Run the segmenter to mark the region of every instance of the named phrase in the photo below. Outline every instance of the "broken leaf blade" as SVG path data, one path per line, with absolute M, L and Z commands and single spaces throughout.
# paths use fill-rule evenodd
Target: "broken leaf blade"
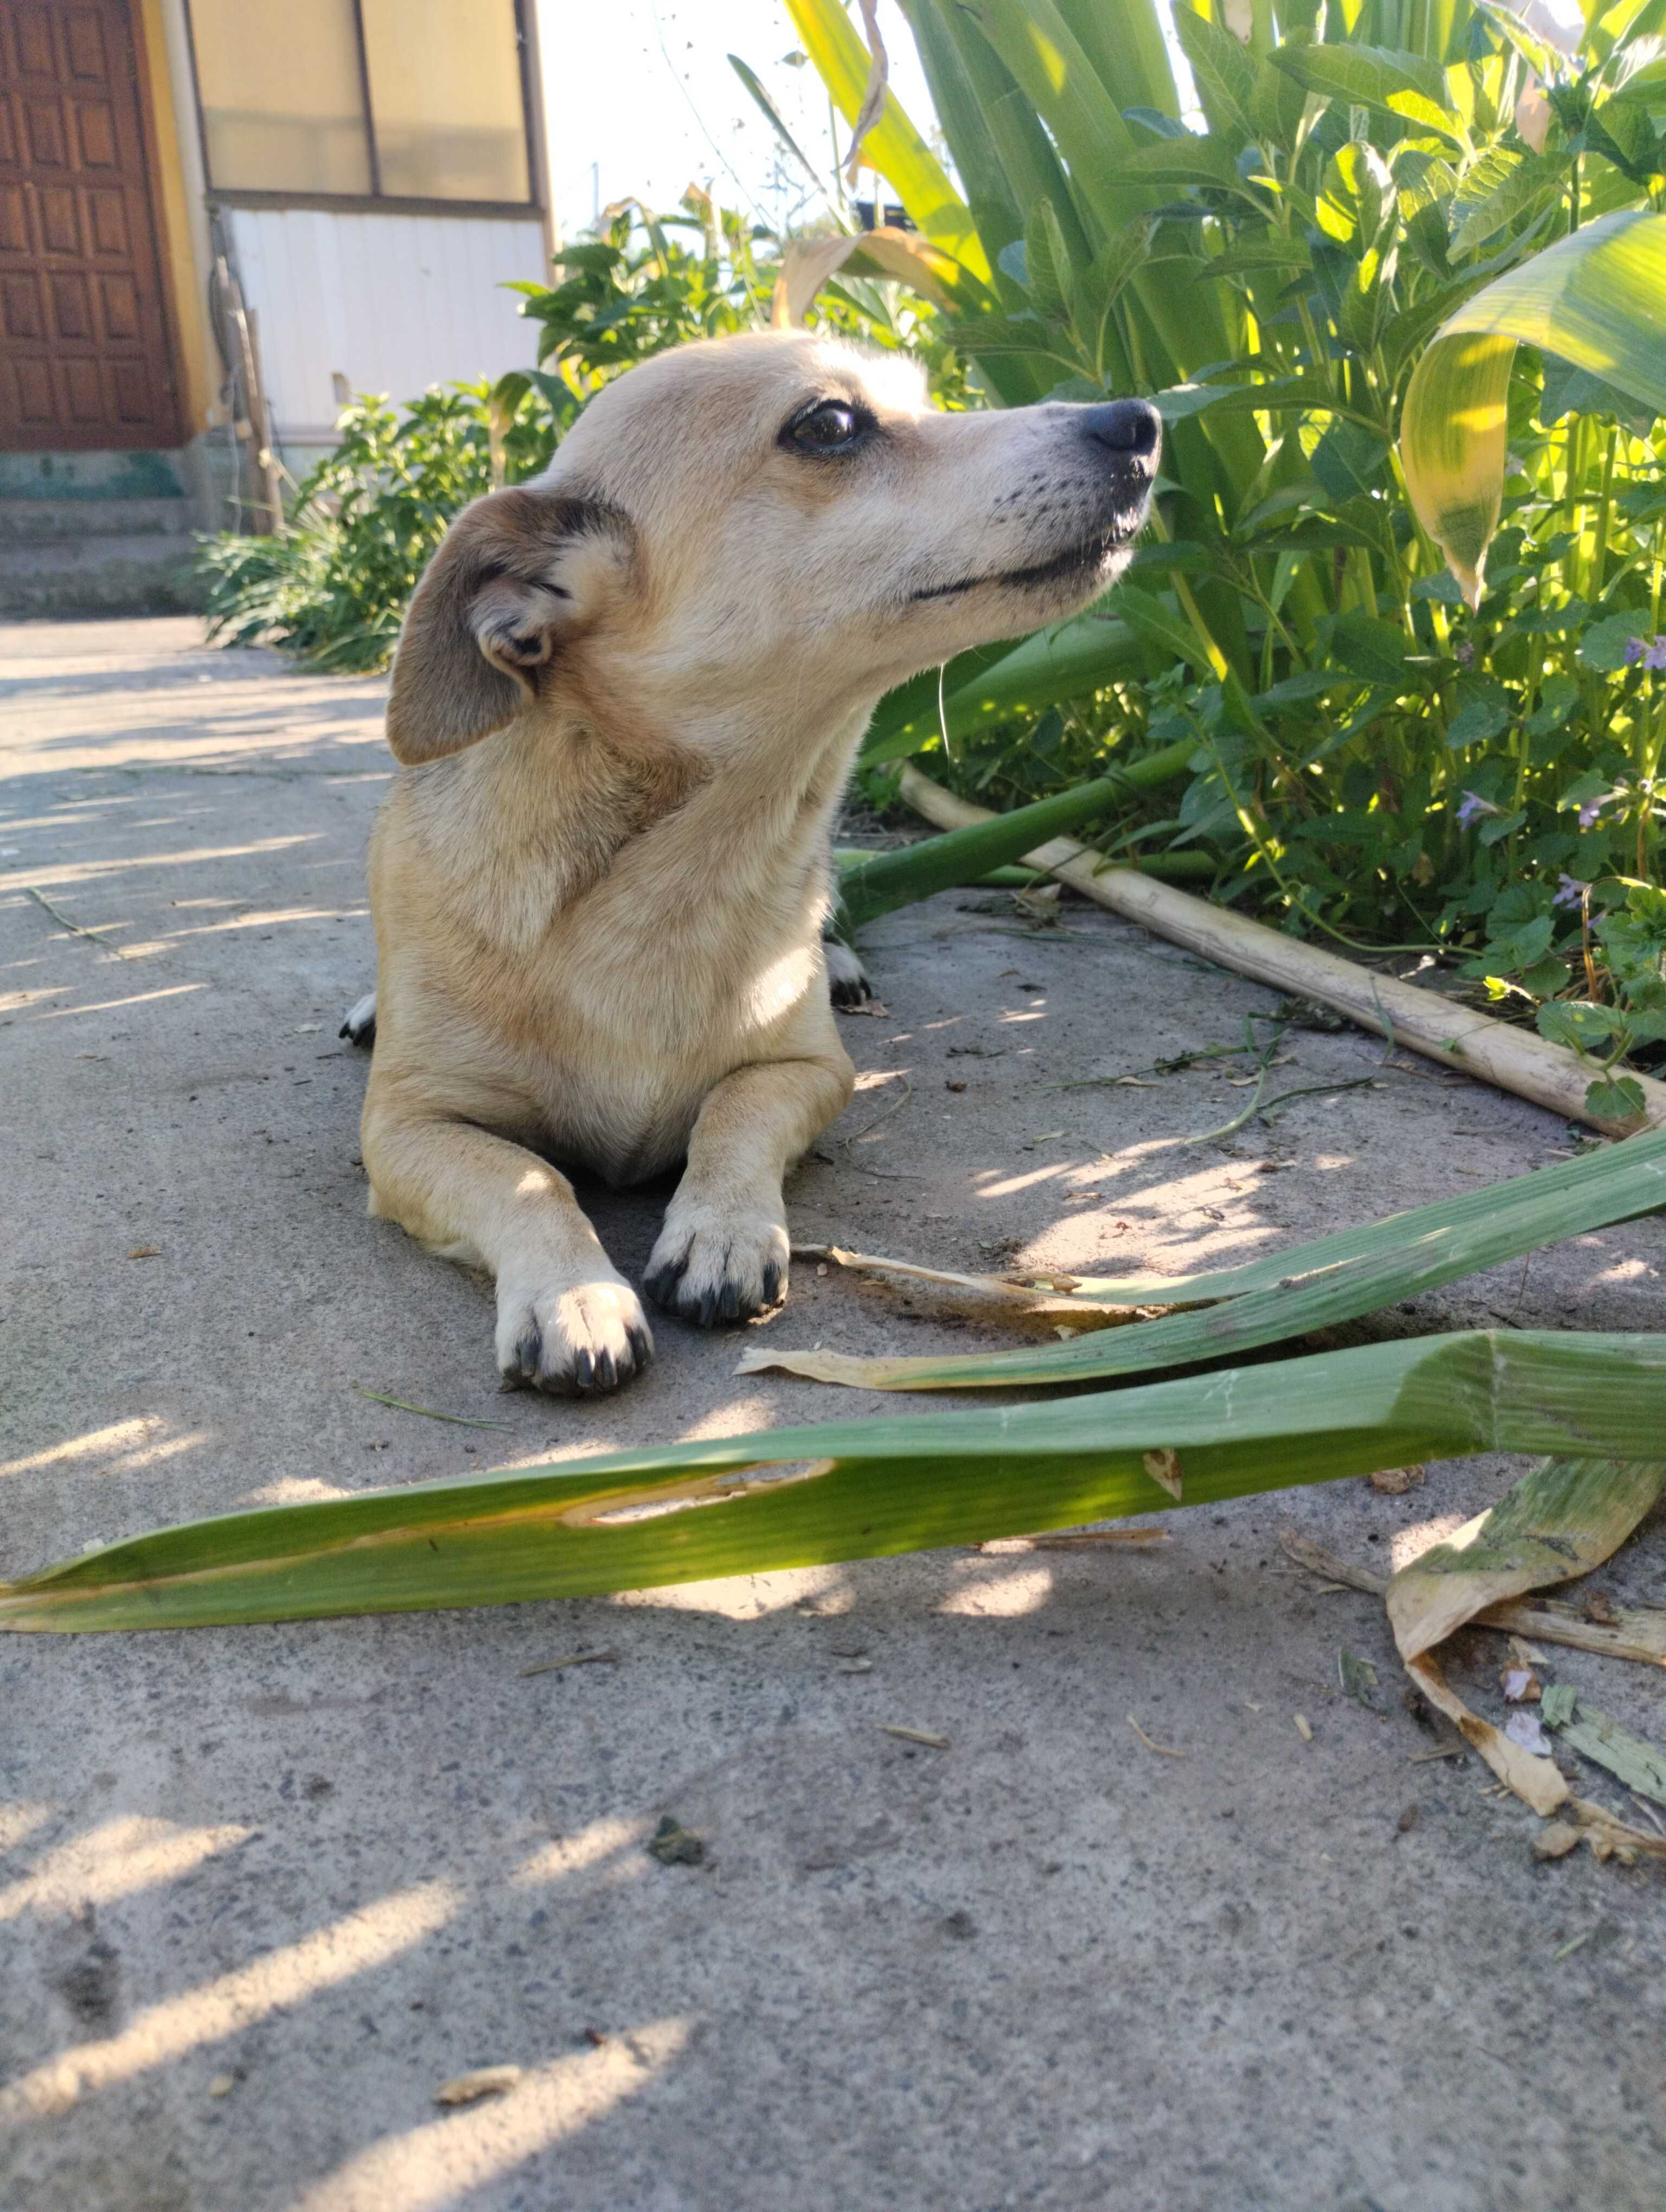
M 0 1588 L 0 1631 L 100 1630 L 219 1624 L 589 1595 L 943 1547 L 1149 1513 L 1156 1499 L 1146 1455 L 1172 1450 L 1185 1465 L 1185 1507 L 1473 1451 L 1598 1449 L 1632 1460 L 1658 1442 L 1666 1401 L 1666 1338 L 1496 1330 L 1401 1340 L 1036 1404 L 857 1419 L 666 1445 L 232 1514 L 131 1537 Z
M 1066 1302 L 1197 1307 L 1123 1328 L 990 1353 L 896 1358 L 757 1348 L 742 1357 L 737 1373 L 785 1370 L 810 1379 L 882 1390 L 972 1389 L 1086 1382 L 1235 1357 L 1251 1349 L 1331 1328 L 1549 1244 L 1656 1210 L 1666 1202 L 1666 1131 L 1647 1131 L 1584 1157 L 1321 1239 L 1235 1269 L 1187 1278 L 1080 1279 Z
M 1578 1458 L 1554 1461 L 1523 1477 L 1496 1504 L 1395 1574 L 1385 1600 L 1398 1649 L 1408 1660 L 1431 1649 L 1492 1605 L 1592 1571 L 1619 1548 L 1666 1489 L 1666 1462 L 1657 1459 L 1620 1462 Z

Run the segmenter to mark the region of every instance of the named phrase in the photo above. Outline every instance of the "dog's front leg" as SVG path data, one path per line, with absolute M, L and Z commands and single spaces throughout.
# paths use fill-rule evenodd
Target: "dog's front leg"
M 705 1098 L 689 1143 L 687 1164 L 649 1261 L 645 1288 L 655 1303 L 701 1326 L 742 1321 L 775 1302 L 787 1285 L 789 1253 L 781 1182 L 787 1169 L 848 1103 L 854 1083 L 850 1062 L 842 1053 L 748 1066 L 722 1079 Z
M 535 1153 L 472 1125 L 379 1100 L 373 1083 L 362 1124 L 362 1154 L 372 1186 L 371 1209 L 448 1258 L 487 1267 L 496 1276 L 497 1364 L 506 1380 L 564 1396 L 610 1392 L 652 1360 L 653 1339 L 636 1294 L 613 1268 L 566 1178 Z

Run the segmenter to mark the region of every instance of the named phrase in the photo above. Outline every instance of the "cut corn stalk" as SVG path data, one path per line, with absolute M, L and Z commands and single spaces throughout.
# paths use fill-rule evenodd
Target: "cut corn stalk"
M 1666 1131 L 1643 1133 L 1602 1151 L 1223 1271 L 1189 1277 L 1079 1278 L 1065 1295 L 1072 1303 L 1201 1307 L 1107 1334 L 995 1353 L 889 1358 L 760 1348 L 744 1355 L 739 1373 L 779 1369 L 817 1380 L 881 1389 L 941 1389 L 1085 1382 L 1229 1358 L 1349 1321 L 1541 1247 L 1666 1206 Z
M 1480 1012 L 1450 1007 L 1429 994 L 1183 893 L 1063 838 L 1022 856 L 1106 908 L 1227 968 L 1341 1012 L 1359 1024 L 1428 1058 L 1613 1134 L 1620 1133 L 1599 1109 L 1605 1085 L 1591 1081 L 1592 1068 L 1564 1048 Z M 963 801 L 910 767 L 902 771 L 900 793 L 929 820 L 948 829 L 988 818 L 988 811 Z M 1645 1076 L 1626 1079 L 1642 1098 L 1641 1122 L 1666 1127 L 1666 1084 Z
M 1014 862 L 1032 846 L 1110 811 L 1131 787 L 1131 776 L 1114 772 L 1056 795 L 913 845 L 870 855 L 839 872 L 840 899 L 846 923 L 854 929 L 897 908 L 975 881 L 993 868 Z M 1189 738 L 1137 765 L 1146 771 L 1145 779 L 1183 774 L 1195 746 Z
M 702 1440 L 217 1517 L 124 1540 L 0 1589 L 0 1631 L 111 1630 L 231 1623 L 583 1595 L 879 1556 L 1063 1528 L 1226 1498 L 1479 1450 L 1570 1452 L 1634 1459 L 1657 1447 L 1666 1412 L 1666 1340 L 1637 1335 L 1476 1332 L 1376 1346 L 1037 1405 L 817 1424 L 747 1437 Z

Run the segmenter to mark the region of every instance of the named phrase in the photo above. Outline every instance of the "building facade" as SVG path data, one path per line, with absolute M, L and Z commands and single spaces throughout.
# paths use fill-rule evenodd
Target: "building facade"
M 0 0 L 0 610 L 47 613 L 95 606 L 178 604 L 192 529 L 260 526 L 262 494 L 328 449 L 340 404 L 359 391 L 409 398 L 430 383 L 531 365 L 534 336 L 505 283 L 541 277 L 549 265 L 548 168 L 539 94 L 535 0 Z

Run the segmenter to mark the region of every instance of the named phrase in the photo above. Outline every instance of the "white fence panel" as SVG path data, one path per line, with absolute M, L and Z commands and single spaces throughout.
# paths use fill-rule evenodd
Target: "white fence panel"
M 414 397 L 430 384 L 497 374 L 534 363 L 537 329 L 518 316 L 519 295 L 501 289 L 505 281 L 547 277 L 543 233 L 537 219 L 319 210 L 237 209 L 229 215 L 236 258 L 248 305 L 258 310 L 263 367 L 278 441 L 283 447 L 328 447 L 337 411 L 333 378 L 344 377 L 351 392 L 387 393 L 396 401 Z

